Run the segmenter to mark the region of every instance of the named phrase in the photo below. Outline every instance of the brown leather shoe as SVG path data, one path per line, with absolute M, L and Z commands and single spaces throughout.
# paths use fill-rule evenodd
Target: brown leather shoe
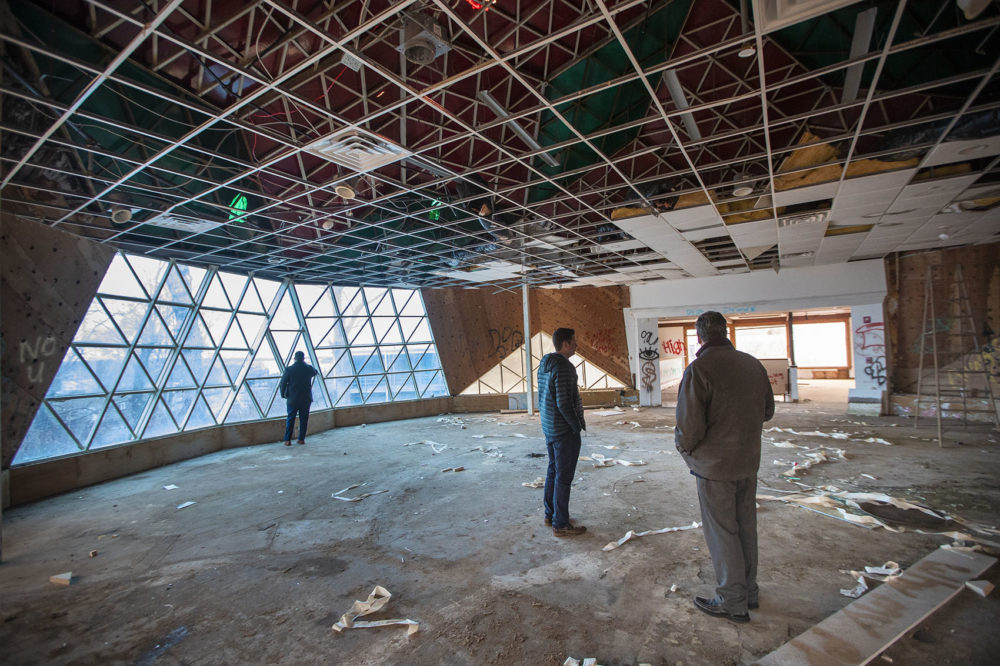
M 548 527 L 552 527 L 552 519 L 549 517 L 545 517 L 544 520 L 544 525 Z
M 306 443 L 305 440 L 298 440 L 296 444 L 303 445 Z
M 575 525 L 570 524 L 562 528 L 553 527 L 553 532 L 554 536 L 559 537 L 577 536 L 585 533 L 587 528 L 581 525 Z
M 286 446 L 291 446 L 291 442 L 289 441 L 285 441 L 284 444 Z

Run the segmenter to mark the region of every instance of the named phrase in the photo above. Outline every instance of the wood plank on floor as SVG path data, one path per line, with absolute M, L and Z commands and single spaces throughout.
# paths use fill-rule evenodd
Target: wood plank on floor
M 834 666 L 866 664 L 963 589 L 965 582 L 978 577 L 995 563 L 998 559 L 978 553 L 939 548 L 917 562 L 892 583 L 884 583 L 806 631 L 755 663 L 761 666 Z

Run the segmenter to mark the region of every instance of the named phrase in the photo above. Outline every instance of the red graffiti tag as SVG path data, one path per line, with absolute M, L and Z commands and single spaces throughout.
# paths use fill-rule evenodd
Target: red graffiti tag
M 685 350 L 685 345 L 683 340 L 679 339 L 674 339 L 672 340 L 662 340 L 661 345 L 664 353 L 668 355 L 679 356 L 683 355 Z
M 613 327 L 587 333 L 584 338 L 587 345 L 602 354 L 611 355 L 615 352 L 616 329 Z

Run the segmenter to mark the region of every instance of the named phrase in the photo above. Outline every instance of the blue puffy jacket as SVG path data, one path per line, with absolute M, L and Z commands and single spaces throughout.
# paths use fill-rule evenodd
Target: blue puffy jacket
M 577 373 L 572 363 L 559 353 L 550 353 L 542 357 L 537 375 L 539 406 L 543 433 L 549 438 L 567 434 L 576 434 L 586 429 L 582 402 L 577 384 Z

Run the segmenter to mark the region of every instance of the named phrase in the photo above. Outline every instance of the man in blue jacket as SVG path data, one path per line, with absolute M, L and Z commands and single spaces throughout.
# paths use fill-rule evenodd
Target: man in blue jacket
M 581 431 L 586 429 L 582 404 L 577 383 L 577 373 L 569 358 L 573 356 L 577 348 L 574 329 L 558 328 L 553 334 L 552 339 L 556 352 L 545 355 L 541 360 L 537 375 L 537 381 L 542 429 L 545 436 L 549 462 L 544 490 L 545 525 L 551 525 L 554 535 L 560 537 L 581 535 L 587 530 L 584 526 L 571 524 L 568 507 L 571 487 L 581 447 Z
M 718 584 L 714 598 L 694 597 L 695 606 L 707 614 L 740 623 L 750 622 L 748 610 L 758 608 L 757 562 L 756 486 L 761 454 L 761 431 L 763 422 L 771 419 L 774 413 L 774 400 L 766 370 L 755 357 L 736 350 L 729 340 L 727 320 L 718 312 L 706 311 L 697 318 L 696 327 L 700 347 L 693 362 L 685 370 L 679 388 L 676 412 L 675 444 L 696 480 L 705 538 L 712 560 Z
M 287 414 L 286 427 L 284 437 L 284 446 L 290 446 L 295 422 L 296 414 L 299 418 L 299 431 L 298 444 L 305 444 L 305 438 L 312 399 L 311 388 L 313 378 L 318 374 L 317 370 L 304 362 L 304 355 L 303 351 L 296 351 L 295 356 L 295 362 L 286 368 L 279 386 L 279 390 L 281 397 L 286 399 Z

